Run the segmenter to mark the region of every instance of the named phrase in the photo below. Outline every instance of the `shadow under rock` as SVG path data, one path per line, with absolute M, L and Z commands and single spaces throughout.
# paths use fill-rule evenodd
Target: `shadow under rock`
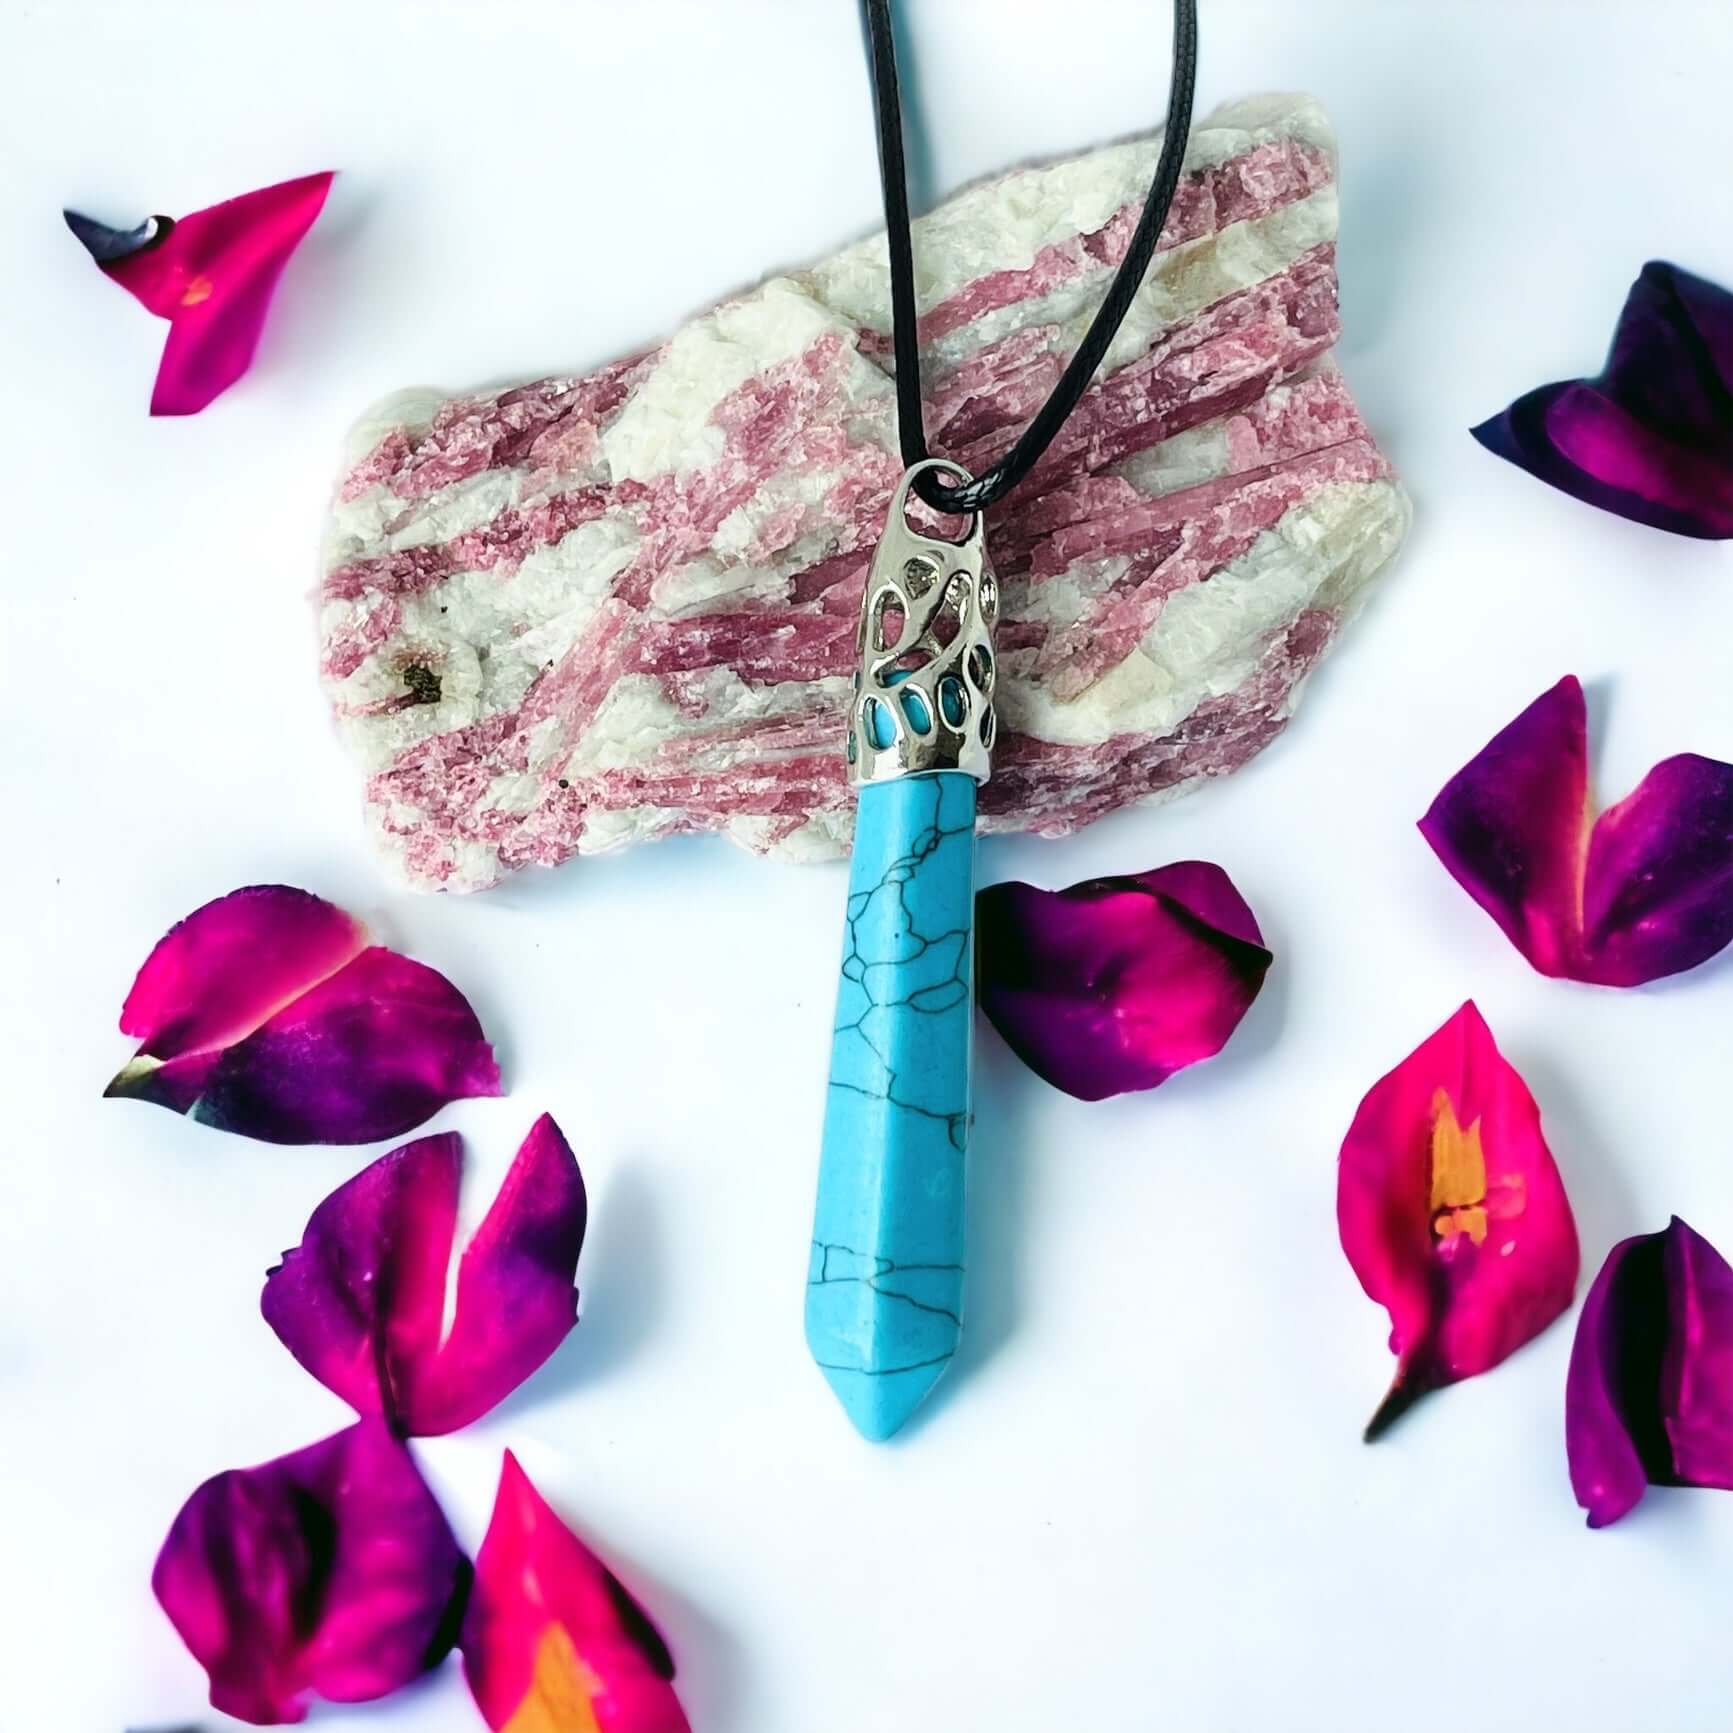
M 949 1371 L 898 1436 L 898 1441 L 918 1436 L 1010 1339 L 1017 1326 L 1031 1237 L 1030 1198 L 1035 1145 L 1029 1130 L 1033 1098 L 1050 1088 L 1016 1058 L 984 1020 L 978 1022 L 973 1124 L 967 1181 L 964 1322 L 958 1349 Z
M 1399 137 L 1392 126 L 1379 137 L 1377 150 L 1356 155 L 1341 186 L 1342 214 L 1336 257 L 1342 289 L 1342 334 L 1335 352 L 1349 363 L 1358 393 L 1363 385 L 1371 403 L 1362 403 L 1373 426 L 1396 425 L 1396 417 L 1384 415 L 1383 380 L 1351 365 L 1356 357 L 1375 348 L 1388 334 L 1399 308 L 1415 294 L 1420 255 L 1414 241 L 1425 232 L 1428 215 L 1429 160 L 1418 137 Z
M 495 1411 L 509 1421 L 544 1403 L 553 1402 L 615 1371 L 648 1344 L 659 1328 L 666 1306 L 666 1262 L 654 1186 L 639 1166 L 627 1164 L 612 1175 L 585 1238 L 596 1249 L 591 1262 L 580 1261 L 578 1276 L 582 1307 L 580 1321 L 551 1358 Z

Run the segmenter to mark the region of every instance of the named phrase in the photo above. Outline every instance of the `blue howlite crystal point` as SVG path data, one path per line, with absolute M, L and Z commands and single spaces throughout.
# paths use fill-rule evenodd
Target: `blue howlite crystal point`
M 806 1335 L 811 1350 L 854 1424 L 870 1440 L 886 1439 L 899 1429 L 947 1367 L 960 1336 L 964 1262 L 964 1170 L 969 1130 L 973 995 L 974 838 L 977 784 L 967 772 L 944 771 L 866 784 L 860 791 L 806 1305 Z

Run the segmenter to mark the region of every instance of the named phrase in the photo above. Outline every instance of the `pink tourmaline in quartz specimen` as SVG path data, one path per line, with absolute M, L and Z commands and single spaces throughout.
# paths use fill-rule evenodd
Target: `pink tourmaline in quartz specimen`
M 684 831 L 716 830 L 753 849 L 812 859 L 844 851 L 852 818 L 841 744 L 863 575 L 898 473 L 884 245 L 878 236 L 697 317 L 659 348 L 574 376 L 473 397 L 407 392 L 376 408 L 357 427 L 327 527 L 320 616 L 323 677 L 342 731 L 366 771 L 371 826 L 410 882 L 477 890 L 520 868 Z M 1327 354 L 1337 335 L 1335 141 L 1325 114 L 1307 98 L 1274 96 L 1230 106 L 1196 128 L 1159 253 L 1099 376 L 1033 476 L 991 515 L 989 542 L 1002 587 L 998 742 L 982 827 L 1061 834 L 1126 804 L 1158 798 L 1239 767 L 1281 731 L 1307 673 L 1404 536 L 1409 508 Z M 1160 142 L 1147 137 L 972 187 L 918 221 L 929 435 L 935 449 L 978 468 L 995 457 L 1049 391 L 1125 249 Z

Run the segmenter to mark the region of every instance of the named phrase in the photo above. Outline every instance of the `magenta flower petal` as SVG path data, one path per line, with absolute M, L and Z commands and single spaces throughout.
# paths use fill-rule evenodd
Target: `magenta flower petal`
M 184 1642 L 210 1676 L 212 1706 L 257 1725 L 300 1721 L 314 1696 L 341 1703 L 371 1702 L 416 1679 L 452 1647 L 469 1578 L 468 1564 L 406 1447 L 375 1422 L 363 1422 L 330 1438 L 256 1468 L 221 1473 L 198 1488 L 177 1515 L 155 1566 L 152 1588 Z
M 310 894 L 278 885 L 239 890 L 194 912 L 159 943 L 139 973 L 122 1013 L 122 1031 L 142 1037 L 142 1048 L 109 1084 L 106 1094 L 148 1100 L 219 1128 L 279 1143 L 375 1141 L 411 1130 L 452 1099 L 500 1094 L 498 1066 L 468 1001 L 437 971 L 367 942 L 365 931 L 352 917 Z
M 175 926 L 160 940 L 139 972 L 122 1010 L 121 1031 L 140 1039 L 150 1053 L 163 1060 L 224 1047 L 250 1033 L 274 1013 L 343 967 L 368 945 L 365 929 L 343 910 L 307 892 L 278 884 L 243 888 L 203 906 Z
M 552 1118 L 544 1114 L 530 1130 L 485 1219 L 459 1262 L 453 1325 L 442 1341 L 447 1276 L 456 1228 L 462 1145 L 455 1134 L 420 1139 L 386 1155 L 332 1194 L 314 1212 L 301 1242 L 268 1277 L 260 1304 L 267 1322 L 306 1369 L 365 1416 L 379 1416 L 404 1437 L 453 1432 L 485 1414 L 528 1377 L 553 1353 L 576 1321 L 575 1272 L 586 1224 L 586 1195 L 576 1159 Z
M 1366 1094 L 1340 1151 L 1337 1217 L 1342 1246 L 1367 1295 L 1389 1311 L 1397 1370 L 1390 1392 L 1366 1431 L 1374 1439 L 1421 1394 L 1492 1368 L 1554 1321 L 1570 1305 L 1580 1260 L 1570 1205 L 1540 1126 L 1538 1108 L 1519 1075 L 1503 1057 L 1471 1001 Z
M 1573 1347 L 1566 1394 L 1566 1442 L 1573 1490 L 1594 1529 L 1616 1520 L 1637 1504 L 1649 1484 L 1733 1488 L 1733 1271 L 1707 1241 L 1675 1216 L 1666 1231 L 1627 1239 L 1612 1249 L 1585 1302 Z
M 490 1729 L 521 1733 L 689 1733 L 689 1724 L 672 1687 L 675 1667 L 665 1642 L 625 1588 L 544 1502 L 510 1452 L 506 1452 L 492 1521 L 477 1559 L 475 1585 L 460 1637 L 464 1670 L 478 1708 Z
M 1569 675 L 1520 714 L 1447 784 L 1418 826 L 1441 861 L 1540 973 L 1610 986 L 1633 986 L 1694 967 L 1733 942 L 1733 766 L 1689 754 L 1657 764 L 1634 793 L 1591 823 L 1586 708 L 1578 679 Z
M 418 1126 L 451 1100 L 500 1094 L 498 1066 L 468 1000 L 439 972 L 381 947 L 371 947 L 226 1052 L 189 1112 L 202 1123 L 279 1143 L 362 1143 L 400 1135 Z
M 171 325 L 151 402 L 152 415 L 195 414 L 243 375 L 251 363 L 269 305 L 284 266 L 321 211 L 334 175 L 324 171 L 239 196 L 176 221 L 155 217 L 131 231 L 116 231 L 72 212 L 65 213 L 68 225 L 107 275 Z
M 1672 1466 L 1659 1416 L 1660 1367 L 1666 1335 L 1666 1297 L 1663 1264 L 1663 1234 L 1627 1238 L 1612 1249 L 1585 1300 L 1574 1340 L 1566 1391 L 1566 1441 L 1571 1480 L 1579 1504 L 1589 1512 L 1589 1527 L 1603 1527 L 1634 1507 L 1651 1481 L 1668 1482 Z
M 1574 497 L 1637 522 L 1703 540 L 1733 538 L 1733 294 L 1662 261 L 1647 263 L 1627 296 L 1605 370 L 1600 377 L 1541 386 L 1471 432 L 1488 449 Z
M 1252 913 L 1221 867 L 1187 860 L 1135 875 L 1090 880 L 1053 893 L 1014 880 L 986 888 L 976 899 L 980 1007 L 1019 1057 L 1053 1086 L 1086 1100 L 1157 1086 L 1180 1069 L 1219 1052 L 1255 998 L 1271 961 Z

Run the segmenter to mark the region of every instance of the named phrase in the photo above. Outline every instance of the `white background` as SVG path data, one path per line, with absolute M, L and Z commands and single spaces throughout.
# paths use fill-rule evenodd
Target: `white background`
M 698 1733 L 983 1732 L 1726 1728 L 1733 1719 L 1733 1496 L 1657 1491 L 1617 1529 L 1590 1535 L 1570 1496 L 1561 1437 L 1568 1320 L 1492 1374 L 1429 1400 L 1374 1449 L 1358 1436 L 1389 1375 L 1385 1317 L 1361 1295 L 1335 1240 L 1333 1158 L 1361 1092 L 1472 993 L 1539 1098 L 1593 1272 L 1613 1239 L 1681 1215 L 1733 1252 L 1728 1066 L 1733 959 L 1645 991 L 1616 993 L 1541 980 L 1445 875 L 1412 826 L 1448 773 L 1566 670 L 1589 682 L 1600 791 L 1610 801 L 1670 751 L 1733 757 L 1733 557 L 1580 507 L 1481 452 L 1465 429 L 1532 383 L 1596 370 L 1629 280 L 1654 255 L 1733 283 L 1733 14 L 1724 1 L 1205 0 L 1199 110 L 1254 88 L 1309 88 L 1333 111 L 1342 142 L 1342 365 L 1418 508 L 1410 546 L 1317 679 L 1290 734 L 1231 783 L 1058 843 L 991 841 L 983 871 L 1052 885 L 1196 855 L 1227 865 L 1257 911 L 1279 961 L 1227 1055 L 1151 1095 L 1086 1106 L 1049 1091 L 982 1030 L 966 1348 L 924 1417 L 890 1448 L 858 1441 L 803 1351 L 801 1297 L 843 877 L 693 840 L 535 875 L 473 900 L 418 899 L 379 874 L 316 685 L 309 604 L 320 515 L 345 423 L 377 394 L 417 381 L 463 387 L 600 362 L 738 285 L 873 227 L 879 198 L 857 22 L 847 1 L 656 5 L 9 1 L 0 56 L 0 472 L 5 478 L 0 1231 L 0 1733 L 95 1733 L 220 1719 L 148 1591 L 151 1558 L 181 1499 L 207 1474 L 295 1449 L 346 1422 L 257 1317 L 261 1273 L 368 1151 L 257 1146 L 98 1093 L 129 1049 L 113 1025 L 136 964 L 175 917 L 241 883 L 281 879 L 333 897 L 467 989 L 500 1048 L 511 1094 L 442 1115 L 469 1139 L 472 1217 L 537 1111 L 553 1109 L 580 1153 L 594 1200 L 581 1326 L 545 1371 L 481 1425 L 419 1450 L 466 1543 L 478 1543 L 506 1445 L 668 1630 Z M 1074 149 L 1150 124 L 1165 100 L 1167 15 L 1161 0 L 925 0 L 907 7 L 928 194 L 1035 153 Z M 164 328 L 98 275 L 59 224 L 62 203 L 120 223 L 328 166 L 344 172 L 282 286 L 255 371 L 200 417 L 152 423 L 144 413 Z M 479 1728 L 454 1664 L 390 1706 L 318 1714 L 329 1731 Z

